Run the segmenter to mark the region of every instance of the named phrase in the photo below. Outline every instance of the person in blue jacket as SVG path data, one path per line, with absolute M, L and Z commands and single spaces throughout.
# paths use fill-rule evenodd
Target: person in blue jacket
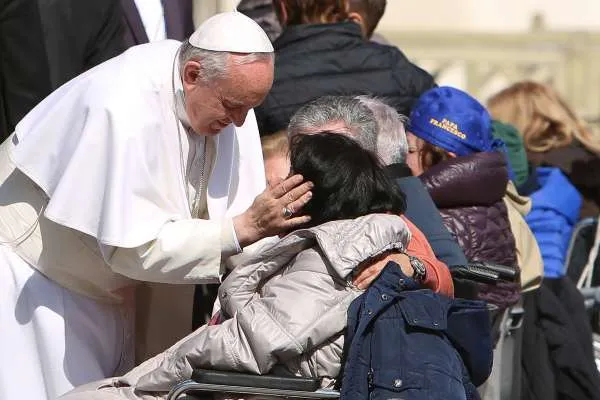
M 532 168 L 528 162 L 522 139 L 516 128 L 511 125 L 495 121 L 493 125 L 493 133 L 495 137 L 500 138 L 505 142 L 510 162 L 516 178 L 515 183 L 521 195 L 529 196 L 532 201 L 532 209 L 525 219 L 535 236 L 541 251 L 544 264 L 544 277 L 549 278 L 556 278 L 564 275 L 564 266 L 568 248 L 574 226 L 578 220 L 582 204 L 582 196 L 559 168 L 549 167 Z

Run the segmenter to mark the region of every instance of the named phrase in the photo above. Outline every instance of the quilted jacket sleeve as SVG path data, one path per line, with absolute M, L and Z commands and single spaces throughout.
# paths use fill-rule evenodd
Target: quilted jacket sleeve
M 194 368 L 201 368 L 240 371 L 259 374 L 267 373 L 276 363 L 295 357 L 316 347 L 344 329 L 346 310 L 354 296 L 348 296 L 347 288 L 336 283 L 323 267 L 323 273 L 316 273 L 313 260 L 305 260 L 310 264 L 305 268 L 295 266 L 295 271 L 280 276 L 272 281 L 261 297 L 256 297 L 231 318 L 220 325 L 203 327 L 162 354 L 152 363 L 142 364 L 139 368 L 147 368 L 142 371 L 132 371 L 125 378 L 128 384 L 135 385 L 137 391 L 167 391 L 177 382 L 190 378 Z M 295 262 L 302 263 L 303 259 Z
M 416 101 L 424 92 L 437 86 L 433 76 L 423 69 L 409 61 L 409 60 L 399 49 L 396 54 L 395 66 L 393 68 L 393 76 L 396 82 L 398 89 L 398 93 L 404 100 L 403 107 L 398 107 L 399 111 L 404 110 L 402 113 L 408 116 L 409 115 L 413 105 Z

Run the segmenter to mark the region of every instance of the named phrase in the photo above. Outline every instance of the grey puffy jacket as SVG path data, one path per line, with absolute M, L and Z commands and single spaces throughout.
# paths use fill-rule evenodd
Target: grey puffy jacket
M 366 260 L 392 249 L 404 250 L 410 239 L 408 228 L 399 216 L 375 214 L 352 220 L 334 221 L 313 228 L 295 231 L 255 256 L 240 262 L 218 289 L 222 313 L 231 318 L 216 326 L 203 326 L 164 352 L 145 362 L 122 377 L 95 384 L 68 396 L 69 400 L 95 398 L 159 399 L 178 382 L 190 378 L 193 368 L 231 370 L 262 374 L 270 372 L 324 378 L 325 384 L 330 384 L 339 373 L 343 346 L 343 334 L 349 305 L 362 292 L 351 285 L 352 273 Z M 99 389 L 106 392 L 106 397 L 81 391 Z

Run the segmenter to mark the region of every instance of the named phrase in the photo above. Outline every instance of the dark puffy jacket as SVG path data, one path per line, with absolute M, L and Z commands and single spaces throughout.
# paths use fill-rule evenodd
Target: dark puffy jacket
M 408 115 L 413 102 L 425 91 L 435 86 L 434 80 L 428 73 L 411 63 L 397 48 L 367 41 L 363 38 L 358 24 L 350 22 L 332 24 L 297 25 L 288 27 L 274 43 L 276 55 L 275 62 L 275 76 L 273 86 L 269 94 L 261 106 L 255 109 L 258 124 L 261 134 L 269 134 L 286 128 L 292 115 L 307 102 L 325 95 L 351 95 L 370 94 L 382 98 L 397 109 L 401 114 Z
M 515 240 L 511 229 L 506 206 L 503 201 L 508 181 L 508 171 L 504 156 L 498 152 L 485 152 L 447 160 L 432 167 L 420 177 L 438 208 L 446 226 L 455 237 L 469 261 L 487 261 L 509 266 L 517 266 Z M 481 298 L 498 305 L 503 306 L 516 302 L 520 292 L 518 285 L 502 284 L 494 288 L 482 289 Z
M 410 168 L 405 164 L 392 164 L 385 167 L 389 177 L 393 178 L 403 192 L 406 196 L 407 207 L 404 215 L 420 229 L 426 237 L 430 244 L 437 258 L 450 267 L 458 265 L 466 265 L 467 261 L 463 252 L 456 241 L 445 226 L 438 210 L 427 190 L 421 181 L 417 177 L 411 176 Z
M 600 400 L 600 375 L 595 364 L 592 337 L 592 329 L 585 309 L 583 297 L 572 280 L 566 277 L 551 279 L 544 279 L 540 288 L 524 296 L 523 348 L 522 361 L 523 370 L 521 400 Z
M 479 399 L 474 386 L 482 384 L 490 374 L 492 363 L 492 351 L 488 313 L 485 303 L 444 297 L 427 290 L 417 290 L 418 284 L 403 274 L 396 264 L 389 262 L 380 276 L 367 291 L 355 300 L 349 308 L 345 347 L 346 360 L 343 367 L 341 400 L 386 399 Z

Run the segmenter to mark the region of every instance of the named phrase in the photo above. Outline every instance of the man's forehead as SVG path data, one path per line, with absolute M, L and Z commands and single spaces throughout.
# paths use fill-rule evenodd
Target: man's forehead
M 262 96 L 262 94 L 257 94 L 253 89 L 246 86 L 236 85 L 230 85 L 226 80 L 222 80 L 219 89 L 219 93 L 222 101 L 232 106 L 243 106 L 247 105 L 255 100 L 258 96 Z
M 306 130 L 306 134 L 314 134 L 323 131 L 328 131 L 345 135 L 352 137 L 353 133 L 352 132 L 343 121 L 339 120 L 335 120 L 333 121 L 329 121 L 322 125 L 313 127 Z
M 219 81 L 220 91 L 222 99 L 227 101 L 233 105 L 243 106 L 244 105 L 254 105 L 258 99 L 260 103 L 270 88 L 270 84 L 267 87 L 267 83 L 254 80 L 253 81 L 251 76 L 244 74 L 240 74 L 238 69 L 234 67 L 229 70 L 228 78 Z M 243 67 L 248 66 L 248 64 L 237 66 L 238 67 Z

